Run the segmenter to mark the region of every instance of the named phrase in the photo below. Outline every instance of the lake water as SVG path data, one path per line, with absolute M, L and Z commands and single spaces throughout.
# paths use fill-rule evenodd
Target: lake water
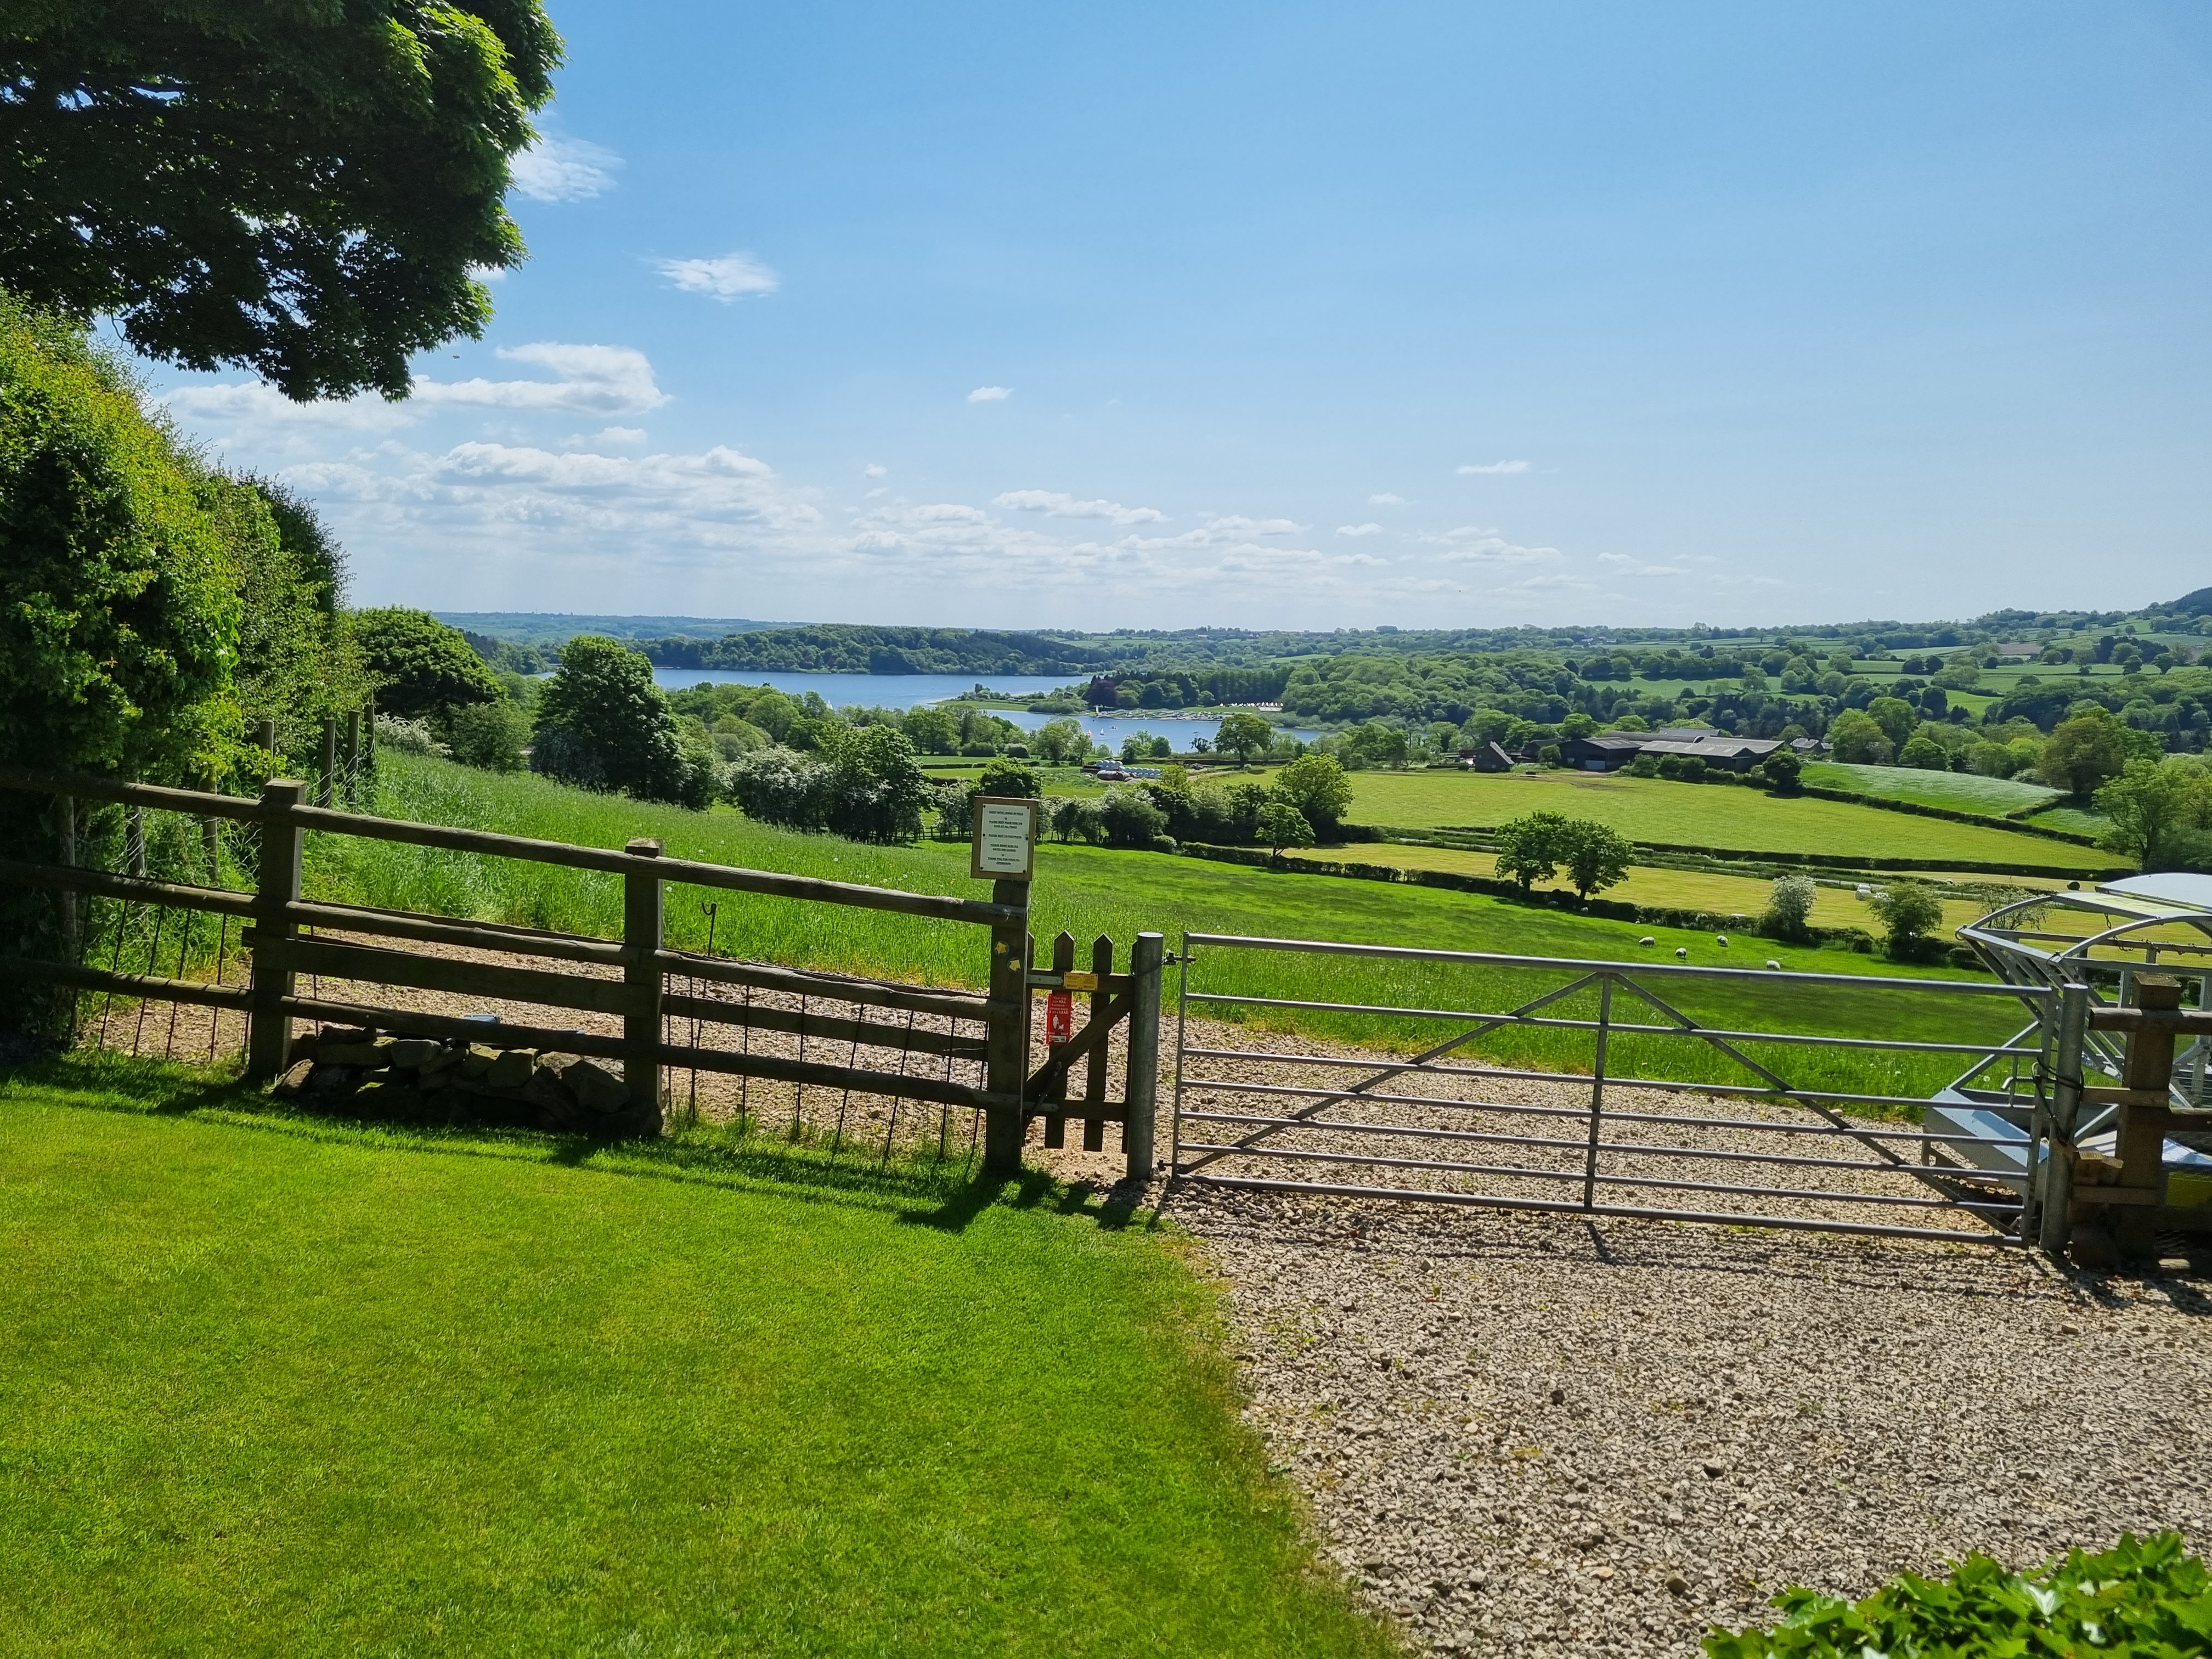
M 654 667 L 654 681 L 665 689 L 674 690 L 709 683 L 769 685 L 795 698 L 813 690 L 833 707 L 871 706 L 902 709 L 960 696 L 974 690 L 977 678 L 972 675 L 877 675 L 690 669 Z M 1178 750 L 1188 750 L 1194 738 L 1214 737 L 1221 717 L 1193 711 L 1164 711 L 1141 715 L 1085 715 L 1080 721 L 1094 742 L 1104 743 L 1117 752 L 1123 739 L 1141 731 L 1170 738 Z M 1089 676 L 1060 677 L 1001 677 L 988 681 L 993 690 L 1018 695 L 1088 684 Z M 1058 715 L 1001 709 L 992 711 L 1024 730 L 1035 731 Z M 1319 734 L 1314 729 L 1293 728 L 1291 734 L 1310 742 Z

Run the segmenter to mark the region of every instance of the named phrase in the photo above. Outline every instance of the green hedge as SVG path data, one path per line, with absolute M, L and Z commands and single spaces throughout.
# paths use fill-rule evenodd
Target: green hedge
M 1984 1555 L 1972 1553 L 1942 1582 L 1905 1574 L 1856 1605 L 1796 1588 L 1775 1600 L 1784 1618 L 1773 1628 L 1710 1632 L 1703 1644 L 1711 1659 L 1861 1659 L 1869 1655 L 1910 1659 L 2047 1659 L 2093 1655 L 2130 1656 L 2133 1659 L 2180 1659 L 2212 1651 L 2212 1578 L 2201 1560 L 2185 1553 L 2179 1533 L 2164 1532 L 2142 1542 L 2125 1534 L 2113 1549 L 2094 1556 L 2077 1550 L 2028 1576 L 2014 1573 Z
M 1882 810 L 2008 830 L 2087 847 L 2100 845 L 2095 836 L 2038 825 L 2024 821 L 2026 815 L 1992 816 L 1856 792 L 1804 785 L 1793 793 L 1813 798 L 1869 806 Z M 2027 812 L 2044 811 L 2053 802 L 2037 802 Z

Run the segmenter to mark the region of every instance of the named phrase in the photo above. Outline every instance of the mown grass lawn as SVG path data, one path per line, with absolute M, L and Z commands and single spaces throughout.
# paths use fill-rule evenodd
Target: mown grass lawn
M 909 1176 L 795 1164 L 708 1135 L 625 1151 L 539 1136 L 420 1138 L 283 1115 L 190 1074 L 56 1063 L 0 1082 L 0 1654 L 9 1656 L 938 1655 L 1382 1655 L 1390 1644 L 1312 1565 L 1292 1507 L 1237 1419 L 1231 1371 L 1213 1340 L 1214 1302 L 1162 1234 L 1127 1227 L 1039 1180 L 983 1192 Z
M 1802 779 L 1807 784 L 1996 817 L 2057 801 L 2061 793 L 2044 786 L 2019 781 L 1909 768 L 1814 762 L 1806 766 Z
M 1413 829 L 1452 825 L 1489 827 L 1539 810 L 1604 823 L 1634 841 L 1738 851 L 1795 852 L 1857 857 L 1885 856 L 2017 864 L 2080 871 L 2110 866 L 2113 854 L 2010 831 L 1887 811 L 1876 807 L 1802 797 L 1784 798 L 1747 787 L 1557 771 L 1487 775 L 1438 769 L 1354 774 L 1352 820 Z

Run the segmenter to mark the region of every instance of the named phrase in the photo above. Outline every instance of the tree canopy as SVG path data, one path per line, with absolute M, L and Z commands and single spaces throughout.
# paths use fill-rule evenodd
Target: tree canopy
M 459 335 L 479 335 L 492 306 L 474 270 L 515 265 L 525 250 L 504 205 L 511 157 L 532 140 L 528 115 L 548 98 L 562 43 L 535 0 L 18 0 L 0 37 L 0 271 L 12 290 L 81 319 L 111 312 L 139 351 L 203 371 L 227 362 L 249 367 L 296 400 L 369 390 L 404 397 L 410 355 Z
M 379 683 L 378 706 L 402 718 L 441 720 L 453 709 L 469 703 L 490 702 L 503 696 L 499 683 L 460 633 L 424 611 L 404 607 L 388 607 L 355 613 L 354 634 L 367 659 L 369 673 Z

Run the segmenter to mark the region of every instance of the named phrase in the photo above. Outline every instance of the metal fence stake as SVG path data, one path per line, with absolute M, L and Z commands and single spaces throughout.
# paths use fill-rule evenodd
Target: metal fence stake
M 2063 1257 L 2070 1243 L 2073 1177 L 2073 1139 L 2083 1084 L 2083 1049 L 2090 994 L 2087 984 L 2069 982 L 2063 987 L 2058 1012 L 2052 1096 L 2042 1173 L 2039 1243 L 2051 1255 Z
M 1585 1209 L 1593 1209 L 1601 1128 L 1602 1107 L 1609 1034 L 1610 1012 L 1613 980 L 1609 974 L 1600 980 L 1600 1006 L 1595 1052 L 1583 1201 Z

